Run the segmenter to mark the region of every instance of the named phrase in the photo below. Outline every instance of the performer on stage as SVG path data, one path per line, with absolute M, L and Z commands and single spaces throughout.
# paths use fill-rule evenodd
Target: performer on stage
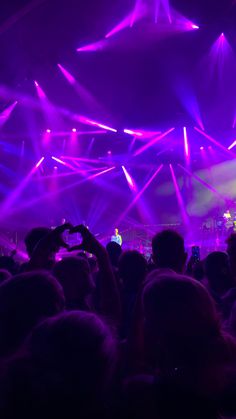
M 231 219 L 231 214 L 229 210 L 227 210 L 224 214 L 223 216 L 226 222 L 227 221 Z
M 115 228 L 114 233 L 115 234 L 111 236 L 111 241 L 114 242 L 115 242 L 121 246 L 122 244 L 122 238 L 120 234 L 119 233 L 118 228 Z

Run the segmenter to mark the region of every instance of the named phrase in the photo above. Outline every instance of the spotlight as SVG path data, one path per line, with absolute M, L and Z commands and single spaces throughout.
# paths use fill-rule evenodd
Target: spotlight
M 204 150 L 204 147 L 202 146 L 201 145 L 200 150 Z
M 58 170 L 58 167 L 56 166 L 54 166 L 54 170 Z
M 199 29 L 199 26 L 194 24 L 192 24 L 192 29 Z
M 72 128 L 72 132 L 75 133 L 76 133 L 77 129 L 76 131 L 76 128 Z
M 109 155 L 113 154 L 112 153 L 110 149 L 107 153 Z
M 51 129 L 46 129 L 46 133 L 51 133 Z

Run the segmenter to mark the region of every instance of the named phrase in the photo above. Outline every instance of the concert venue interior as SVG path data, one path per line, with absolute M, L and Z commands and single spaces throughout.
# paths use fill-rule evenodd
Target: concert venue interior
M 1 3 L 0 32 L 0 157 L 0 200 L 1 253 L 7 253 L 17 245 L 19 255 L 24 257 L 23 236 L 34 225 L 57 226 L 63 218 L 74 224 L 85 223 L 102 242 L 106 242 L 116 226 L 122 234 L 124 246 L 138 249 L 148 253 L 149 238 L 163 226 L 171 226 L 183 233 L 189 246 L 196 244 L 207 250 L 224 249 L 225 235 L 233 229 L 236 215 L 236 81 L 236 2 L 231 0 L 98 0 L 31 0 L 18 0 Z M 231 215 L 230 223 L 222 217 L 228 209 Z

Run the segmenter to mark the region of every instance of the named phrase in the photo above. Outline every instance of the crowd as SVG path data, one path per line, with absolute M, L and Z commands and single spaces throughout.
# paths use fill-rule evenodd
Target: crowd
M 155 235 L 152 241 L 152 261 L 147 261 L 141 253 L 133 250 L 123 252 L 119 244 L 111 241 L 105 249 L 84 225 L 75 227 L 66 224 L 53 230 L 45 228 L 35 228 L 28 233 L 25 239 L 29 260 L 21 265 L 16 263 L 13 257 L 0 257 L 0 418 L 22 418 L 121 418 L 125 417 L 145 419 L 202 418 L 236 417 L 236 234 L 232 234 L 227 241 L 227 252 L 212 252 L 201 262 L 188 261 L 183 238 L 175 231 L 165 230 Z M 71 234 L 81 234 L 81 243 L 71 249 L 64 241 L 63 234 L 66 229 Z M 65 248 L 69 254 L 59 261 L 56 256 L 61 248 Z

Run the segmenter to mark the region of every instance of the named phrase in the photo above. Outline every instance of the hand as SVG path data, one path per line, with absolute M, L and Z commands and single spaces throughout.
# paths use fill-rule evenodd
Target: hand
M 65 242 L 62 236 L 62 235 L 66 230 L 70 231 L 73 227 L 70 223 L 65 223 L 67 224 L 64 224 L 55 228 L 49 235 L 49 241 L 54 248 L 58 249 L 62 247 L 68 249 L 69 249 L 69 245 Z
M 82 237 L 82 242 L 80 245 L 74 246 L 68 249 L 70 251 L 79 250 L 83 250 L 96 256 L 100 256 L 102 251 L 103 252 L 104 252 L 104 248 L 103 247 L 97 240 L 94 236 L 88 229 L 88 228 L 83 225 L 79 225 L 70 229 L 70 234 L 79 233 Z

